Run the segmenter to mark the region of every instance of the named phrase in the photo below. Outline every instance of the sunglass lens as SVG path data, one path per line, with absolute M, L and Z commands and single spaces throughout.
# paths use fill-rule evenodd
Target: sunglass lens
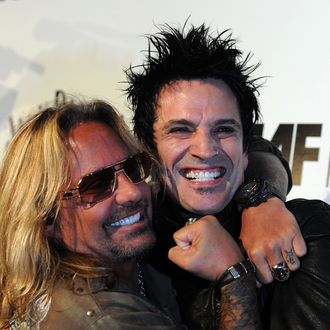
M 93 203 L 103 198 L 108 194 L 111 194 L 113 188 L 114 180 L 114 172 L 112 168 L 108 168 L 95 173 L 91 175 L 86 177 L 81 181 L 79 189 L 80 194 L 81 202 L 86 203 Z
M 151 163 L 150 157 L 146 154 L 142 153 L 130 158 L 126 161 L 124 165 L 124 169 L 125 173 L 129 176 L 130 180 L 134 183 L 136 183 L 140 182 L 144 180 L 148 177 L 150 173 Z

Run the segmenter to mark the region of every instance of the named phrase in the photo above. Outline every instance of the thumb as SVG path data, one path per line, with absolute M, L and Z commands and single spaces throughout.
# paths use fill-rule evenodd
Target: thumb
M 187 259 L 186 252 L 188 248 L 189 250 L 189 245 L 185 245 L 182 247 L 177 245 L 177 246 L 172 247 L 168 252 L 168 257 L 172 262 L 176 264 L 180 267 L 184 269 L 186 269 L 187 265 L 186 264 Z
M 168 254 L 168 258 L 173 262 L 181 267 L 184 267 L 184 264 L 186 260 L 188 251 L 191 247 L 192 240 L 190 237 L 190 230 L 189 225 L 188 227 L 184 227 L 174 233 L 173 237 L 176 244 L 177 245 L 173 247 L 169 250 Z
M 173 238 L 178 247 L 185 249 L 189 248 L 192 242 L 192 236 L 190 232 L 191 231 L 191 227 L 187 226 L 189 227 L 184 227 L 174 233 Z
M 190 247 L 191 241 L 187 233 L 176 233 L 173 237 L 176 244 L 176 245 L 182 249 L 186 249 Z
M 176 240 L 177 247 L 181 248 L 182 249 L 188 249 L 190 246 L 191 245 L 189 241 L 180 240 Z

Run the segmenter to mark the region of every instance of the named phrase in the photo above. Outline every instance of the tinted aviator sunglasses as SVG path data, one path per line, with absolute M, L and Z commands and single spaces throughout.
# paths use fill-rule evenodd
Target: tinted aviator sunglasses
M 74 199 L 87 208 L 111 196 L 116 188 L 116 173 L 123 171 L 128 179 L 133 183 L 137 184 L 145 180 L 149 176 L 151 167 L 151 159 L 148 154 L 143 152 L 129 157 L 115 164 L 101 168 L 91 173 L 84 175 L 79 181 L 77 186 L 62 193 L 62 200 L 69 200 Z

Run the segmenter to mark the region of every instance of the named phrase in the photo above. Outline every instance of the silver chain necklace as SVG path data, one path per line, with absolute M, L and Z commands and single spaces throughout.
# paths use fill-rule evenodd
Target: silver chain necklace
M 141 266 L 139 262 L 137 262 L 137 280 L 139 289 L 139 293 L 143 296 L 146 297 L 146 290 L 145 288 L 143 276 Z

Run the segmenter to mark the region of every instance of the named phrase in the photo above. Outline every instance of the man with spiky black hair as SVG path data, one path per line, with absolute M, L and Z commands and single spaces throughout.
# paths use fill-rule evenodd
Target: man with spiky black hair
M 180 229 L 187 223 L 191 224 L 188 231 L 194 231 L 194 220 L 207 215 L 213 215 L 242 248 L 245 254 L 257 266 L 259 282 L 269 283 L 276 279 L 274 296 L 281 306 L 272 306 L 272 327 L 282 329 L 284 324 L 308 324 L 313 326 L 319 313 L 323 315 L 328 310 L 324 306 L 330 299 L 328 285 L 321 285 L 329 281 L 328 269 L 321 262 L 327 242 L 317 252 L 310 246 L 302 270 L 290 276 L 290 272 L 298 269 L 300 265 L 299 258 L 306 254 L 306 245 L 292 212 L 293 210 L 301 228 L 305 229 L 311 219 L 306 211 L 315 208 L 320 221 L 329 215 L 329 207 L 323 202 L 296 202 L 284 204 L 286 194 L 291 188 L 291 175 L 288 165 L 277 148 L 267 141 L 252 134 L 253 129 L 260 116 L 257 94 L 260 83 L 253 75 L 258 65 L 249 65 L 250 55 L 244 57 L 229 31 L 212 34 L 207 26 L 203 25 L 180 28 L 163 25 L 157 33 L 148 37 L 149 46 L 144 63 L 140 66 L 130 68 L 126 71 L 129 85 L 127 89 L 128 98 L 133 112 L 134 131 L 138 138 L 159 160 L 162 169 L 155 180 L 160 185 L 155 210 L 156 227 L 158 247 L 155 251 L 154 265 L 171 277 L 177 291 L 182 313 L 186 321 L 192 329 L 213 329 L 212 321 L 218 307 L 235 310 L 235 305 L 227 303 L 235 301 L 236 287 L 228 288 L 228 283 L 244 280 L 244 269 L 236 265 L 239 260 L 229 259 L 218 260 L 227 267 L 227 272 L 215 283 L 221 286 L 221 297 L 214 296 L 211 284 L 187 273 L 168 261 L 167 254 L 174 261 L 179 260 L 183 263 L 190 250 L 190 235 Z M 318 299 L 302 299 L 302 305 L 292 303 L 288 306 L 284 301 L 305 295 L 297 289 L 296 283 L 313 278 L 313 284 L 309 287 L 317 292 Z M 312 276 L 312 264 L 316 257 L 321 270 L 316 278 Z M 313 300 L 314 309 L 304 313 L 302 306 Z M 304 237 L 308 240 L 312 232 L 304 230 Z M 329 234 L 329 224 L 325 224 L 323 230 Z

